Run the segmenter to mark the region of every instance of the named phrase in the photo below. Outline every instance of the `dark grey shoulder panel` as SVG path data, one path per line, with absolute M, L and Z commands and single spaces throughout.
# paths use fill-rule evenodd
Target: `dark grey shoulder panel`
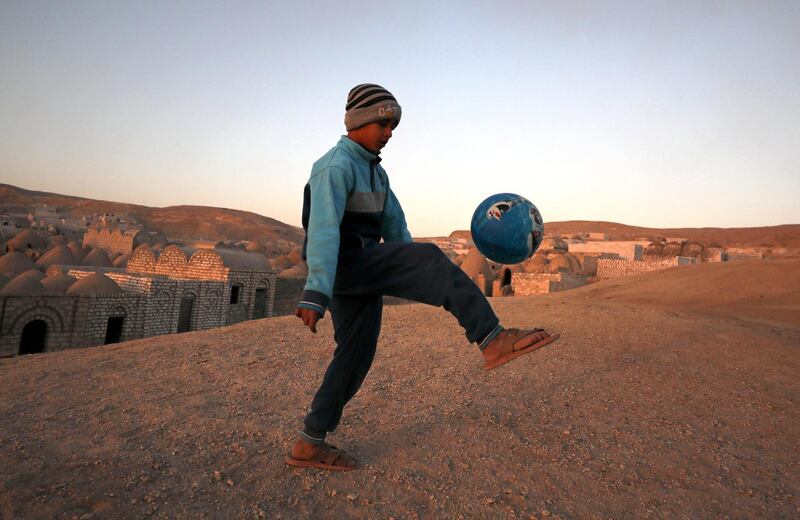
M 346 211 L 350 212 L 365 213 L 382 212 L 385 203 L 386 193 L 384 192 L 355 192 L 348 199 L 346 207 Z

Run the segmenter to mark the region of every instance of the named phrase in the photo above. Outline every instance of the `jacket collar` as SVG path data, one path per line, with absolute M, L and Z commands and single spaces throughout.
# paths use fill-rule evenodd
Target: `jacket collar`
M 379 156 L 368 151 L 362 146 L 345 135 L 343 135 L 339 141 L 338 145 L 349 151 L 352 155 L 365 161 L 365 162 L 380 161 L 380 157 Z

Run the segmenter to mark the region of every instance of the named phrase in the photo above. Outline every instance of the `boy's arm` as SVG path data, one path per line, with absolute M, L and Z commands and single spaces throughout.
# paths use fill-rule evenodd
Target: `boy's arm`
M 384 211 L 382 230 L 382 235 L 385 242 L 399 242 L 408 243 L 412 242 L 412 238 L 407 226 L 406 220 L 401 205 L 392 190 L 388 187 L 387 198 Z
M 323 316 L 328 306 L 332 293 L 338 258 L 340 235 L 340 225 L 344 212 L 348 195 L 352 184 L 352 179 L 345 171 L 329 167 L 314 175 L 309 179 L 310 195 L 310 213 L 307 234 L 306 260 L 308 268 L 308 275 L 304 292 L 297 308 L 314 310 Z

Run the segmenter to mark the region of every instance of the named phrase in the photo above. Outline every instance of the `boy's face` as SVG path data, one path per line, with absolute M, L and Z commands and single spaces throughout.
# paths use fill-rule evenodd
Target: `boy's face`
M 385 119 L 368 124 L 348 132 L 348 137 L 361 145 L 372 153 L 378 154 L 381 150 L 388 142 L 392 136 L 393 130 L 397 125 L 398 121 L 394 119 Z

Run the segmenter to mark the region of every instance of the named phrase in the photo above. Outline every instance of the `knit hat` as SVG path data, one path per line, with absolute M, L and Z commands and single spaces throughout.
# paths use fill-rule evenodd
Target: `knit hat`
M 394 119 L 399 122 L 401 117 L 401 108 L 392 94 L 381 86 L 367 83 L 355 86 L 349 93 L 346 106 L 345 121 L 346 130 L 350 131 L 370 123 L 386 119 Z

